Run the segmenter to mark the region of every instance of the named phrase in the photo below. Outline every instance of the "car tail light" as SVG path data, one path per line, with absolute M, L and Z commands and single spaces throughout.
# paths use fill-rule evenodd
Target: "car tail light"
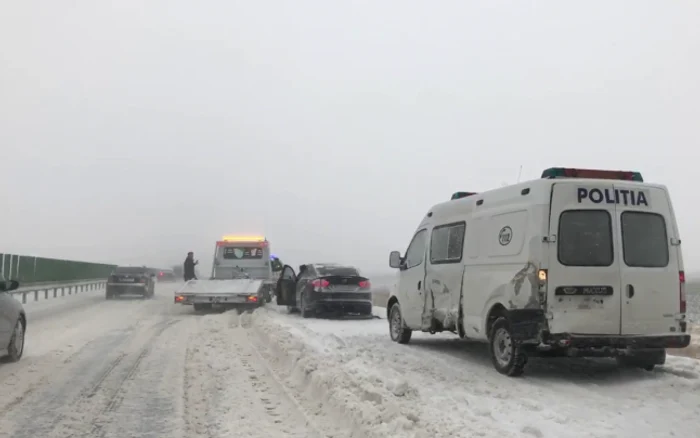
M 181 295 L 179 295 L 175 297 L 175 301 L 176 303 L 185 301 L 185 297 Z
M 248 296 L 247 299 L 249 302 L 256 302 L 258 301 L 258 297 L 253 295 L 250 296 Z
M 365 289 L 369 289 L 371 286 L 371 284 L 369 280 L 364 280 L 366 281 L 360 281 L 358 284 L 360 288 Z
M 331 283 L 327 280 L 323 279 L 317 279 L 312 281 L 312 286 L 315 288 L 325 288 L 329 286 L 330 284 Z
M 687 301 L 686 302 L 685 280 L 685 276 L 684 271 L 679 271 L 679 291 L 680 309 L 680 313 L 686 313 Z

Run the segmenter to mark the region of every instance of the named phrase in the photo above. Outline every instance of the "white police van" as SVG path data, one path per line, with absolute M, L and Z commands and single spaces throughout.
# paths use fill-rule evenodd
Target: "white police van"
M 665 348 L 682 348 L 690 344 L 690 335 L 686 333 L 684 277 L 679 232 L 666 186 L 644 183 L 638 172 L 553 168 L 544 171 L 541 179 L 480 193 L 457 192 L 451 200 L 436 205 L 424 216 L 403 257 L 395 250 L 390 255 L 390 266 L 399 269 L 398 282 L 386 306 L 392 340 L 408 344 L 412 331 L 435 332 L 450 331 L 467 338 L 489 342 L 492 360 L 497 371 L 510 376 L 522 375 L 528 356 L 584 356 L 615 357 L 622 363 L 650 370 L 665 362 Z

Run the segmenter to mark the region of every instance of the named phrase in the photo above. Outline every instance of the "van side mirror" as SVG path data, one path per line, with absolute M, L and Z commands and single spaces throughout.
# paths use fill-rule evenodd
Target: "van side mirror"
M 391 268 L 400 268 L 401 264 L 401 256 L 399 251 L 393 251 L 390 253 L 390 257 L 389 264 Z

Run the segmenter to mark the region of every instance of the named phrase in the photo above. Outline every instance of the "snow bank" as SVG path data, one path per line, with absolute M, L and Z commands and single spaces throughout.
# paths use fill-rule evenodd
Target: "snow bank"
M 507 378 L 494 371 L 484 344 L 465 342 L 453 336 L 415 333 L 410 345 L 400 345 L 390 342 L 386 320 L 356 321 L 336 321 L 320 319 L 304 319 L 270 309 L 257 310 L 252 319 L 252 328 L 272 350 L 288 376 L 288 384 L 300 393 L 342 414 L 345 422 L 339 429 L 349 428 L 369 438 L 389 436 L 417 438 L 439 436 L 468 437 L 526 437 L 548 438 L 581 437 L 662 437 L 696 434 L 695 420 L 700 414 L 700 362 L 672 356 L 666 365 L 653 372 L 619 369 L 613 361 L 577 359 L 544 360 L 532 358 L 524 379 Z
M 280 363 L 275 365 L 284 367 L 289 376 L 288 384 L 302 394 L 323 404 L 325 409 L 332 408 L 346 423 L 339 428 L 353 430 L 357 436 L 365 436 L 369 438 L 391 436 L 395 438 L 408 437 L 424 437 L 442 435 L 437 430 L 430 433 L 415 428 L 418 418 L 410 407 L 405 404 L 396 402 L 397 397 L 409 397 L 416 394 L 416 389 L 403 379 L 397 379 L 392 382 L 382 382 L 370 373 L 356 368 L 349 371 L 331 354 L 343 346 L 343 338 L 337 337 L 320 342 L 316 338 L 283 323 L 274 314 L 264 309 L 259 309 L 252 316 L 252 326 L 279 358 Z

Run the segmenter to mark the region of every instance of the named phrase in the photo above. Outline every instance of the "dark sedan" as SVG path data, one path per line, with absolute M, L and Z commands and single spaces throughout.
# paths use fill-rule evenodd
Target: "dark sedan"
M 277 282 L 276 295 L 278 305 L 286 305 L 290 311 L 299 311 L 303 318 L 324 313 L 357 314 L 364 316 L 372 316 L 372 306 L 371 285 L 369 279 L 360 275 L 358 270 L 354 266 L 326 263 L 301 265 L 298 275 L 291 266 L 285 265 Z
M 140 295 L 145 298 L 151 298 L 154 296 L 156 276 L 147 267 L 117 267 L 108 279 L 106 289 L 106 299 L 111 299 L 117 296 L 124 295 Z

